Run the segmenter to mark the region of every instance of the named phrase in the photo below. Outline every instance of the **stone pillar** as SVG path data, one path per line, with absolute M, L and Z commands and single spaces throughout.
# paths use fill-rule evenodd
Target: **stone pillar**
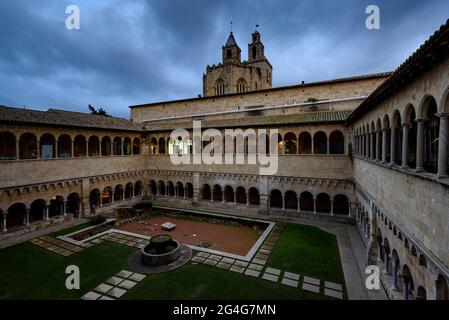
M 396 129 L 398 129 L 394 126 L 392 126 L 391 129 L 390 154 L 390 162 L 391 164 L 395 164 L 396 158 L 396 138 L 395 140 L 396 133 Z
M 197 205 L 199 200 L 200 190 L 200 177 L 199 173 L 193 173 L 192 177 L 193 191 L 193 196 L 192 203 L 193 205 Z
M 316 208 L 316 198 L 313 198 L 314 208 L 314 212 L 312 213 L 316 214 L 317 213 Z
M 30 212 L 30 208 L 26 208 L 25 224 L 27 226 L 31 225 L 30 224 L 30 217 L 29 219 Z
M 63 215 L 66 216 L 67 216 L 67 200 L 64 200 L 63 203 Z
M 300 209 L 300 198 L 301 197 L 297 196 L 297 212 L 300 213 L 301 212 Z
M 408 299 L 409 301 L 409 285 L 408 278 L 407 280 L 404 276 L 403 281 L 403 299 L 407 301 Z
M 334 209 L 333 207 L 335 206 L 333 206 L 334 202 L 332 200 L 330 201 L 331 207 L 330 215 L 333 216 L 334 216 L 333 208 Z M 349 206 L 350 208 L 350 203 Z
M 90 156 L 89 155 L 89 142 L 88 144 L 89 138 L 86 138 L 86 157 Z
M 250 204 L 249 192 L 246 192 L 246 197 L 247 201 L 246 205 L 249 206 Z
M 113 139 L 111 139 L 111 147 L 110 154 L 111 156 L 115 154 L 114 153 L 113 150 L 114 152 L 113 145 L 114 147 Z
M 176 184 L 174 187 L 174 193 L 175 191 L 174 197 L 177 198 L 178 196 L 178 187 Z
M 3 228 L 2 230 L 5 234 L 8 230 L 7 229 L 7 213 L 3 213 Z
M 114 204 L 114 196 L 115 192 L 113 190 L 111 193 L 111 203 Z
M 403 127 L 403 132 L 402 151 L 402 166 L 403 168 L 407 168 L 408 167 L 408 163 L 409 143 L 409 128 L 408 124 L 404 124 Z
M 58 141 L 59 140 L 55 139 L 55 145 L 54 158 L 58 158 Z
M 265 176 L 261 176 L 259 182 L 259 196 L 260 198 L 259 213 L 263 215 L 267 215 L 269 212 L 269 199 L 268 192 L 269 194 L 268 182 L 268 178 Z
M 379 151 L 380 149 L 380 137 L 381 133 L 380 131 L 376 131 L 376 147 L 375 145 L 376 151 L 376 161 L 380 161 L 381 160 L 381 156 Z
M 375 159 L 375 152 L 374 137 L 375 133 L 371 133 L 370 136 L 370 156 L 374 161 Z
M 125 189 L 123 189 L 122 192 L 122 200 L 126 199 L 125 198 Z
M 44 218 L 45 220 L 49 220 L 49 206 L 47 203 L 44 208 Z
M 74 156 L 74 141 L 75 140 L 71 139 L 71 148 L 70 157 L 73 158 Z
M 237 204 L 237 196 L 235 195 L 237 195 L 235 191 L 234 192 L 234 204 Z
M 209 201 L 214 202 L 214 190 L 212 187 L 211 192 L 211 200 Z
M 282 195 L 282 209 L 284 212 L 285 208 L 285 197 L 286 196 Z
M 439 141 L 438 170 L 438 177 L 443 178 L 448 178 L 448 160 L 449 138 L 449 113 L 443 113 L 439 115 L 440 119 Z
M 367 139 L 366 141 L 367 145 L 366 150 L 367 148 L 367 158 L 370 159 L 371 157 L 371 140 L 370 142 L 371 138 L 370 133 L 367 133 L 366 135 Z
M 40 142 L 38 138 L 37 141 L 37 157 L 35 158 L 40 159 Z
M 389 272 L 389 256 L 385 249 L 384 251 L 384 268 L 383 272 L 384 274 L 388 274 Z
M 187 186 L 184 186 L 184 197 L 182 198 L 187 199 L 187 196 L 188 190 Z
M 382 162 L 385 163 L 386 163 L 387 159 L 387 131 L 388 130 L 384 129 L 382 131 Z
M 102 195 L 100 193 L 99 201 L 100 203 L 99 204 L 101 208 L 103 205 L 102 199 Z
M 16 159 L 19 159 L 20 157 L 20 141 L 18 138 L 16 141 Z
M 225 203 L 226 197 L 226 193 L 225 189 L 223 189 L 222 194 L 222 203 Z
M 330 154 L 330 141 L 329 140 L 331 139 L 327 138 L 327 153 L 325 154 Z
M 418 125 L 417 130 L 417 155 L 416 162 L 417 160 L 416 168 L 416 172 L 420 172 L 424 171 L 424 151 L 425 153 L 424 146 L 424 124 L 425 124 L 423 119 L 418 119 L 420 120 L 417 120 Z
M 394 260 L 393 262 L 393 272 L 392 277 L 391 290 L 393 291 L 397 291 L 398 289 L 397 285 L 398 275 L 398 266 L 396 262 Z

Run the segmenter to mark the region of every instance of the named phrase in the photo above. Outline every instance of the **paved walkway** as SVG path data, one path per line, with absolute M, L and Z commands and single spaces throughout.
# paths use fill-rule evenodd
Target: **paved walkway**
M 28 241 L 32 239 L 46 235 L 55 232 L 83 223 L 87 221 L 87 219 L 79 218 L 75 218 L 75 219 L 56 225 L 21 235 L 17 237 L 12 238 L 0 241 L 0 249 L 8 247 L 17 244 Z

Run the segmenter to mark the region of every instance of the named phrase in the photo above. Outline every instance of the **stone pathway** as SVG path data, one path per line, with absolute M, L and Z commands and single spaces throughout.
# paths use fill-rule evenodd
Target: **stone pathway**
M 41 237 L 30 240 L 30 242 L 38 246 L 47 250 L 63 256 L 69 256 L 75 253 L 79 252 L 83 250 L 83 248 L 61 240 L 47 236 L 41 236 Z
M 138 248 L 142 248 L 148 244 L 150 240 L 146 240 L 141 238 L 123 234 L 115 232 L 113 232 L 106 235 L 101 236 L 98 240 L 107 240 L 132 247 Z M 97 240 L 93 240 L 90 242 L 94 242 Z
M 122 296 L 128 291 L 132 289 L 137 283 L 143 280 L 146 276 L 142 274 L 136 273 L 126 270 L 122 270 L 115 275 L 105 281 L 81 297 L 81 299 L 86 300 L 114 300 L 118 299 Z
M 200 263 L 231 271 L 277 283 L 279 282 L 284 285 L 296 288 L 299 287 L 301 275 L 270 267 L 265 266 L 274 247 L 286 225 L 285 223 L 277 223 L 270 234 L 259 249 L 253 259 L 249 262 L 229 258 L 202 252 L 197 253 L 191 260 L 194 264 Z M 320 294 L 322 285 L 324 283 L 323 294 L 332 298 L 343 299 L 342 285 L 328 281 L 324 281 L 307 276 L 303 276 L 302 290 Z

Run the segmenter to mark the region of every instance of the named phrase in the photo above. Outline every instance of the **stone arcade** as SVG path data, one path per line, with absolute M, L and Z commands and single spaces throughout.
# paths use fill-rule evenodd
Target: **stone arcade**
M 131 120 L 50 109 L 45 112 L 0 106 L 0 239 L 11 238 L 27 232 L 75 218 L 108 211 L 120 204 L 138 202 L 144 197 L 156 204 L 187 209 L 197 207 L 207 211 L 249 215 L 282 216 L 354 224 L 365 242 L 367 263 L 381 266 L 383 284 L 393 299 L 449 299 L 449 181 L 448 177 L 449 99 L 449 22 L 447 22 L 406 61 L 394 72 L 361 76 L 272 88 L 272 67 L 265 55 L 259 32 L 255 32 L 248 47 L 248 61 L 240 62 L 241 51 L 232 33 L 223 48 L 223 62 L 208 68 L 203 78 L 204 97 L 130 106 Z M 193 120 L 201 120 L 202 129 L 216 128 L 223 133 L 226 128 L 259 129 L 278 129 L 278 172 L 273 175 L 260 175 L 258 166 L 243 164 L 228 166 L 195 164 L 174 166 L 169 157 L 175 150 L 191 148 L 169 138 L 172 130 L 183 127 L 191 134 Z M 251 156 L 252 149 L 247 141 L 242 151 L 244 157 Z

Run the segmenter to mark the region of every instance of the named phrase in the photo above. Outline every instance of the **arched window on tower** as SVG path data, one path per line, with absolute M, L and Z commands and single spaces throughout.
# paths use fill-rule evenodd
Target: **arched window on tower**
M 214 91 L 215 91 L 215 95 L 224 95 L 224 83 L 223 79 L 220 78 L 216 80 Z
M 247 91 L 247 83 L 245 79 L 241 78 L 237 81 L 237 93 L 243 93 Z

